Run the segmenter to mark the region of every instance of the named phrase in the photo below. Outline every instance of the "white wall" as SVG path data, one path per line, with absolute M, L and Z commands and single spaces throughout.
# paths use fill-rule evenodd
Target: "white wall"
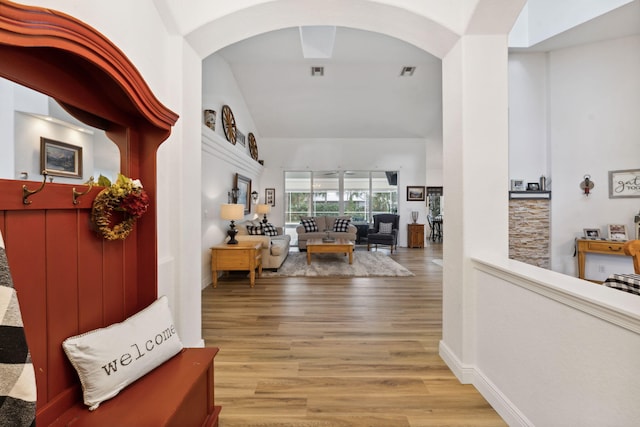
M 474 384 L 511 426 L 635 426 L 640 418 L 640 407 L 637 403 L 637 379 L 640 373 L 637 357 L 640 351 L 640 300 L 637 296 L 515 261 L 494 260 L 484 256 L 481 262 L 474 263 L 476 280 L 472 286 L 474 295 L 474 327 L 477 333 L 477 352 L 473 367 L 461 367 L 468 380 Z
M 640 199 L 609 199 L 608 194 L 608 172 L 613 170 L 636 169 L 640 167 L 639 120 L 640 98 L 640 35 L 551 52 L 549 60 L 550 110 L 550 142 L 552 162 L 551 167 L 553 180 L 552 231 L 552 269 L 569 274 L 575 274 L 575 263 L 572 258 L 574 237 L 581 236 L 584 228 L 599 228 L 606 237 L 606 224 L 626 224 L 629 231 L 633 230 L 633 218 L 640 210 Z M 602 257 L 587 261 L 587 277 L 602 278 L 614 272 L 633 272 L 630 258 Z M 596 185 L 588 198 L 584 196 L 578 186 L 587 173 Z M 600 264 L 605 266 L 604 271 L 599 273 L 593 269 Z
M 230 222 L 221 220 L 219 215 L 220 205 L 228 202 L 228 192 L 233 188 L 235 173 L 242 175 L 252 180 L 252 191 L 256 190 L 261 196 L 260 202 L 264 201 L 264 188 L 261 184 L 262 167 L 249 156 L 248 138 L 243 147 L 239 142 L 234 145 L 226 140 L 222 124 L 221 110 L 223 105 L 229 105 L 233 113 L 237 127 L 246 136 L 252 131 L 256 137 L 260 159 L 264 150 L 263 145 L 232 71 L 227 62 L 219 54 L 213 54 L 202 61 L 202 100 L 200 125 L 202 144 L 202 165 L 201 178 L 202 186 L 201 205 L 202 221 L 201 256 L 201 286 L 206 288 L 211 282 L 211 270 L 210 247 L 223 241 Z M 203 109 L 214 109 L 217 114 L 215 132 L 203 125 Z M 252 220 L 256 215 L 252 205 L 251 214 L 245 217 Z
M 608 195 L 608 171 L 639 168 L 640 148 L 636 137 L 640 134 L 640 123 L 637 119 L 640 103 L 640 36 L 635 36 L 563 49 L 544 54 L 511 54 L 509 63 L 510 91 L 510 178 L 522 178 L 527 182 L 537 182 L 540 174 L 546 174 L 552 194 L 551 269 L 570 275 L 578 274 L 574 255 L 574 239 L 583 235 L 583 228 L 600 228 L 602 236 L 607 237 L 607 224 L 626 224 L 633 239 L 633 218 L 640 209 L 640 199 L 610 199 Z M 614 272 L 633 272 L 631 260 L 625 257 L 602 256 L 589 254 L 586 266 L 586 277 L 601 281 Z M 596 185 L 589 197 L 584 196 L 579 185 L 587 173 Z
M 509 179 L 521 179 L 525 182 L 538 182 L 541 175 L 549 176 L 550 162 L 548 158 L 547 113 L 548 86 L 546 77 L 547 63 L 547 53 L 510 53 L 509 59 Z

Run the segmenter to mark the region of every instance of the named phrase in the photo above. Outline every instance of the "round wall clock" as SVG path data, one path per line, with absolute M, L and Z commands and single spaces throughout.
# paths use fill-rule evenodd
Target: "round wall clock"
M 237 138 L 237 132 L 235 119 L 231 109 L 227 104 L 222 107 L 222 123 L 224 131 L 225 136 L 229 142 L 235 145 Z
M 255 137 L 253 133 L 249 133 L 248 136 L 250 153 L 251 157 L 255 160 L 258 160 L 258 150 L 256 141 Z

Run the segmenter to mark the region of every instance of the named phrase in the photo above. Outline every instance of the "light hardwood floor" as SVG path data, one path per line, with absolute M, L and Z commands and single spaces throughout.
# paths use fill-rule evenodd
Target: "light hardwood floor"
M 202 313 L 203 333 L 207 345 L 221 348 L 215 362 L 215 401 L 223 407 L 219 426 L 310 427 L 373 426 L 377 427 L 426 426 L 502 426 L 506 425 L 472 385 L 461 385 L 438 355 L 438 343 L 441 338 L 442 296 L 442 268 L 431 261 L 442 256 L 441 244 L 429 244 L 423 249 L 400 248 L 391 257 L 415 273 L 415 277 L 381 278 L 260 278 L 252 290 L 246 274 L 234 274 L 220 279 L 217 290 L 210 286 L 203 291 Z

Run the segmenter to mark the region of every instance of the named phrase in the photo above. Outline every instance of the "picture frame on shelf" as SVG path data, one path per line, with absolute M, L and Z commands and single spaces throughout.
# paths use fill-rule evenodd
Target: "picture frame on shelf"
M 423 186 L 407 186 L 407 190 L 406 199 L 408 201 L 425 201 L 425 187 Z
M 49 176 L 55 176 L 81 179 L 83 175 L 83 162 L 82 147 L 42 137 L 41 136 L 40 157 L 40 171 L 46 171 Z
M 608 239 L 614 241 L 624 241 L 628 240 L 627 227 L 623 224 L 608 224 Z
M 527 191 L 539 191 L 540 189 L 539 183 L 531 182 L 529 183 L 527 183 Z
M 236 139 L 239 144 L 244 147 L 246 146 L 246 138 L 244 134 L 239 130 L 237 130 L 236 135 Z
M 266 188 L 265 191 L 265 204 L 267 204 L 273 207 L 275 206 L 275 188 Z
M 609 178 L 609 198 L 640 198 L 640 169 L 630 169 L 628 170 L 616 170 L 608 172 Z
M 205 111 L 204 109 L 204 122 L 207 127 L 214 131 L 215 131 L 216 120 L 216 116 L 217 114 L 215 110 L 206 109 Z
M 594 228 L 584 228 L 583 230 L 584 234 L 584 238 L 588 239 L 592 239 L 595 240 L 600 239 L 600 229 Z
M 245 215 L 250 214 L 251 210 L 251 179 L 237 173 L 236 173 L 234 181 L 234 188 L 238 190 L 238 194 L 236 203 L 244 205 L 244 211 Z
M 524 179 L 511 179 L 511 191 L 525 191 Z

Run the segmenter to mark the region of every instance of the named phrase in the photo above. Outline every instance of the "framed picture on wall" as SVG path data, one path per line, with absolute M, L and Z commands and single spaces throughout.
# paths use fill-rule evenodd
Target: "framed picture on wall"
M 46 171 L 47 175 L 81 179 L 83 162 L 82 155 L 82 147 L 69 144 L 41 137 L 40 160 L 40 171 Z
M 245 216 L 249 214 L 251 210 L 251 180 L 248 178 L 237 173 L 236 172 L 234 183 L 234 189 L 237 189 L 237 196 L 236 203 L 244 205 L 244 210 Z
M 275 206 L 275 189 L 273 188 L 266 188 L 265 191 L 265 204 L 267 204 L 271 206 Z
M 423 186 L 407 186 L 407 201 L 425 201 L 425 187 Z
M 621 170 L 609 171 L 609 198 L 636 198 L 640 197 L 640 169 L 634 169 L 632 170 Z

